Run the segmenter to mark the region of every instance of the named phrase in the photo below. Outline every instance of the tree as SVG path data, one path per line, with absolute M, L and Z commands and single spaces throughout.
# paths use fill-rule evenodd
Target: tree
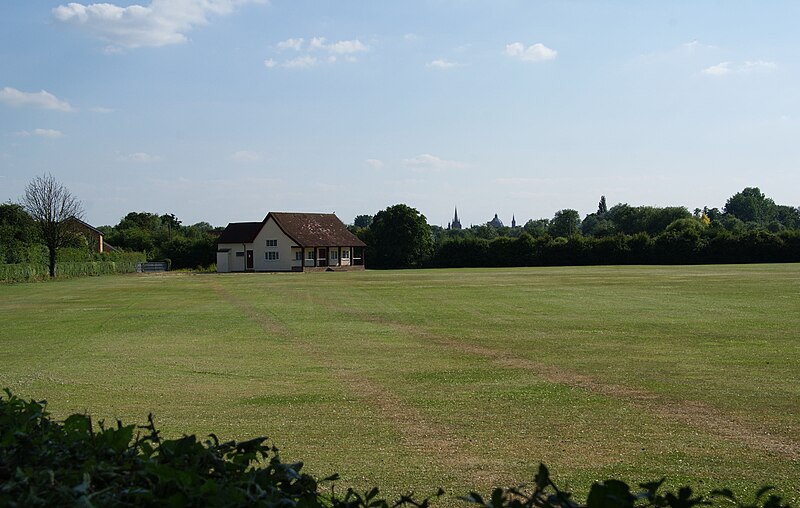
M 530 235 L 535 238 L 543 236 L 547 233 L 547 231 L 549 224 L 549 219 L 537 219 L 539 220 L 529 219 L 523 227 L 524 231 Z
M 173 231 L 178 231 L 181 226 L 181 221 L 173 214 L 165 214 L 160 216 L 161 223 L 167 227 L 168 233 L 168 240 L 171 241 L 173 236 Z
M 0 204 L 0 263 L 17 263 L 31 260 L 27 259 L 32 245 L 36 244 L 39 239 L 37 235 L 36 226 L 34 221 L 21 205 L 9 203 Z
M 373 216 L 365 214 L 363 214 L 355 217 L 353 224 L 356 227 L 361 228 L 365 228 L 370 227 L 373 221 Z
M 575 210 L 571 209 L 564 209 L 555 213 L 554 217 L 550 222 L 548 229 L 549 234 L 554 237 L 571 237 L 579 234 L 581 222 L 579 213 Z
M 748 187 L 737 193 L 728 199 L 724 208 L 725 213 L 732 215 L 745 222 L 753 222 L 764 225 L 774 218 L 776 214 L 776 206 L 774 201 L 763 194 L 758 187 Z
M 48 249 L 50 278 L 56 276 L 56 258 L 58 249 L 68 244 L 72 237 L 69 220 L 73 218 L 81 219 L 83 215 L 83 208 L 81 202 L 63 185 L 49 173 L 35 178 L 26 186 L 22 204 L 26 210 L 37 223 L 40 230 L 41 237 Z
M 379 212 L 375 216 L 369 229 L 368 242 L 369 248 L 367 258 L 371 265 L 378 268 L 408 268 L 421 266 L 433 252 L 433 240 L 430 228 L 425 217 L 415 209 L 404 204 L 397 204 Z
M 602 195 L 599 202 L 598 207 L 597 215 L 600 216 L 604 215 L 608 210 L 606 199 L 604 195 Z

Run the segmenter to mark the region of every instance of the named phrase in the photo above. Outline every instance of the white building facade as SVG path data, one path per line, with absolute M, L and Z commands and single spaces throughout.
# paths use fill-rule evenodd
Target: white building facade
M 262 222 L 230 223 L 219 238 L 217 253 L 217 271 L 221 273 L 232 272 L 265 272 L 363 269 L 365 244 L 351 233 L 341 221 L 333 214 L 270 212 Z

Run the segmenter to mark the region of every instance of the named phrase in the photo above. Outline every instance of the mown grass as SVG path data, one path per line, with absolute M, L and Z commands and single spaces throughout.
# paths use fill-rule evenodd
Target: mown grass
M 800 503 L 800 265 L 750 265 L 746 266 L 602 267 L 414 271 L 312 274 L 168 275 L 100 277 L 46 283 L 0 286 L 0 384 L 21 395 L 48 399 L 56 416 L 86 410 L 97 417 L 142 423 L 151 410 L 166 434 L 214 432 L 224 439 L 269 435 L 287 460 L 300 459 L 318 476 L 338 471 L 343 484 L 364 488 L 376 484 L 391 492 L 433 493 L 439 485 L 456 494 L 527 481 L 541 460 L 548 464 L 560 483 L 585 492 L 592 481 L 614 476 L 633 483 L 668 476 L 671 485 L 690 483 L 702 489 L 729 485 L 741 493 L 766 483 L 778 484 L 793 503 Z

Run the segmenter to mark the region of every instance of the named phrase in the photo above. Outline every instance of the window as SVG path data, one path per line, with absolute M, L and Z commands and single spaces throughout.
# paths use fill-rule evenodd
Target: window
M 235 253 L 236 257 L 244 257 L 244 252 L 242 251 L 238 251 Z
M 265 259 L 269 261 L 274 261 L 279 260 L 279 252 L 277 251 L 269 251 L 265 252 Z
M 266 247 L 277 247 L 277 239 L 267 239 L 266 242 Z
M 337 251 L 334 251 L 332 250 L 330 255 L 331 259 L 336 260 L 337 258 Z
M 349 259 L 350 255 L 350 254 L 349 250 L 346 250 L 342 251 L 342 258 L 345 259 Z
M 313 260 L 315 259 L 315 255 L 314 250 L 309 250 L 307 253 L 307 259 L 309 260 Z
M 295 260 L 299 261 L 302 260 L 302 252 L 300 251 L 296 251 L 295 254 Z

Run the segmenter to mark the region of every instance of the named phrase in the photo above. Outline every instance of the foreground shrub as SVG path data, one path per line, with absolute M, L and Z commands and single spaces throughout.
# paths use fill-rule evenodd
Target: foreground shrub
M 405 496 L 391 502 L 381 498 L 377 487 L 362 494 L 350 489 L 342 495 L 332 489 L 322 491 L 320 486 L 339 478 L 335 475 L 319 481 L 302 471 L 303 463 L 288 464 L 281 461 L 277 449 L 262 437 L 242 442 L 220 442 L 214 434 L 202 442 L 193 435 L 171 440 L 162 439 L 150 416 L 144 426 L 117 424 L 108 428 L 101 421 L 95 426 L 88 415 L 74 414 L 62 422 L 51 421 L 44 402 L 21 400 L 6 389 L 6 397 L 0 396 L 0 507 L 70 506 L 127 507 L 133 506 L 212 507 L 384 508 L 404 506 L 427 508 L 431 501 Z M 687 507 L 715 504 L 719 501 L 740 508 L 790 508 L 768 488 L 760 489 L 753 504 L 743 504 L 729 490 L 718 490 L 705 497 L 695 494 L 688 486 L 673 492 L 659 493 L 663 480 L 640 485 L 641 492 L 634 492 L 622 481 L 609 480 L 592 485 L 585 508 Z M 531 488 L 495 489 L 488 500 L 473 492 L 460 500 L 490 508 L 582 508 L 568 492 L 560 490 L 551 479 L 545 466 L 541 465 Z

